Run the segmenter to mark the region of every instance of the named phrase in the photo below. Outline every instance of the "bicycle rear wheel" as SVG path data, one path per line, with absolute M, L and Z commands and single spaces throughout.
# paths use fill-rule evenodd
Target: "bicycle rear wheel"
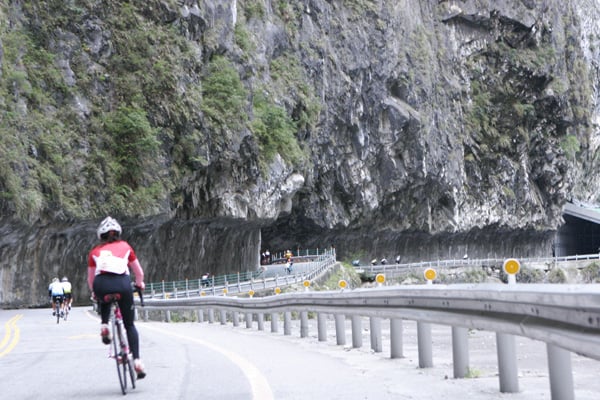
M 121 334 L 121 326 L 116 323 L 114 320 L 112 324 L 113 342 L 113 347 L 116 363 L 118 376 L 121 389 L 123 395 L 127 394 L 126 393 L 127 385 L 127 370 L 126 372 L 127 360 L 126 355 L 124 355 L 122 351 Z
M 60 321 L 60 302 L 57 300 L 55 303 L 55 308 L 57 321 L 57 325 Z

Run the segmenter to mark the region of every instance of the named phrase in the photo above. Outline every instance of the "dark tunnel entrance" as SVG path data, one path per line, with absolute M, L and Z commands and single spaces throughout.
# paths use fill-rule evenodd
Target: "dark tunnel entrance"
M 570 204 L 565 205 L 563 217 L 566 222 L 558 230 L 554 246 L 554 256 L 560 257 L 577 255 L 594 254 L 600 252 L 600 209 L 596 208 Z

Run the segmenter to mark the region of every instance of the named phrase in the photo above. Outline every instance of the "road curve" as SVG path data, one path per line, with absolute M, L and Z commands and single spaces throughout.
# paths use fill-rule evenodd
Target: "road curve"
M 311 325 L 308 338 L 301 338 L 295 320 L 291 336 L 284 336 L 282 323 L 279 333 L 257 331 L 256 322 L 250 330 L 242 322 L 237 328 L 230 324 L 138 322 L 142 356 L 148 371 L 147 378 L 138 382 L 137 388 L 128 394 L 128 398 L 151 399 L 288 400 L 303 399 L 349 400 L 380 399 L 506 399 L 506 394 L 499 393 L 493 332 L 472 331 L 469 341 L 473 379 L 453 379 L 449 327 L 433 325 L 434 368 L 418 369 L 415 325 L 405 320 L 404 349 L 405 358 L 390 360 L 384 325 L 384 349 L 382 353 L 372 353 L 369 349 L 369 322 L 363 323 L 363 346 L 359 349 L 336 345 L 333 335 L 329 334 L 327 342 L 318 342 L 313 319 Z M 74 308 L 69 320 L 57 325 L 49 310 L 0 310 L 0 380 L 2 384 L 2 398 L 37 399 L 48 396 L 64 398 L 107 399 L 121 396 L 113 360 L 107 358 L 107 348 L 99 339 L 99 320 L 89 307 Z M 517 338 L 519 353 L 519 369 L 520 393 L 510 394 L 510 400 L 551 399 L 543 343 Z M 600 363 L 573 355 L 575 394 L 578 400 L 596 400 L 600 394 Z

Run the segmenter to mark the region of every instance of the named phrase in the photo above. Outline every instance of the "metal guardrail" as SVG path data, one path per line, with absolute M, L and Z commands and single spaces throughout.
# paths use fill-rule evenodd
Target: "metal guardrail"
M 207 279 L 202 278 L 189 280 L 153 283 L 147 284 L 144 296 L 150 298 L 173 299 L 207 295 L 233 294 L 246 293 L 251 290 L 258 291 L 272 289 L 276 287 L 284 287 L 300 283 L 306 280 L 311 281 L 333 265 L 336 261 L 334 249 L 303 250 L 304 255 L 293 257 L 297 263 L 302 262 L 304 266 L 303 270 L 309 272 L 299 272 L 283 276 L 265 277 L 262 269 L 249 272 L 216 276 L 212 276 Z
M 339 342 L 345 335 L 343 322 L 347 316 L 352 318 L 353 345 L 362 333 L 360 317 L 370 317 L 372 347 L 381 342 L 381 318 L 390 318 L 392 359 L 402 353 L 401 320 L 405 319 L 417 321 L 419 341 L 419 367 L 431 366 L 431 323 L 452 326 L 455 377 L 463 377 L 468 369 L 468 327 L 496 332 L 500 383 L 500 392 L 518 392 L 517 369 L 506 367 L 516 365 L 514 334 L 545 342 L 548 348 L 548 363 L 552 399 L 573 399 L 574 395 L 570 356 L 570 351 L 600 361 L 600 284 L 573 285 L 554 284 L 470 284 L 422 285 L 383 287 L 345 291 L 307 292 L 290 293 L 260 298 L 240 298 L 221 296 L 208 296 L 191 299 L 147 300 L 144 313 L 146 319 L 148 310 L 196 310 L 203 316 L 207 311 L 209 323 L 214 321 L 214 311 L 220 312 L 222 324 L 227 311 L 233 313 L 234 325 L 241 313 L 246 314 L 246 321 L 252 323 L 254 314 L 259 322 L 259 330 L 265 314 L 271 314 L 271 328 L 276 330 L 279 312 L 284 314 L 284 325 L 289 323 L 292 311 L 299 312 L 301 323 L 301 337 L 306 337 L 308 329 L 308 312 L 317 312 L 319 336 L 327 314 L 334 314 L 336 321 L 336 336 Z
M 501 268 L 506 258 L 469 259 L 440 260 L 434 261 L 427 261 L 411 263 L 389 264 L 383 264 L 355 266 L 355 270 L 362 271 L 369 274 L 386 273 L 394 275 L 397 273 L 406 273 L 407 271 L 418 270 L 429 268 L 446 269 L 450 269 L 470 267 L 492 267 Z M 600 254 L 596 254 L 578 255 L 557 257 L 520 258 L 518 259 L 522 266 L 530 266 L 534 268 L 544 268 L 551 265 L 557 265 L 577 261 L 596 260 L 600 260 Z

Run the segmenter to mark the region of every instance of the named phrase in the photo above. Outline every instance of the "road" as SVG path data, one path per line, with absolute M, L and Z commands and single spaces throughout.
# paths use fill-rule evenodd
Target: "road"
M 311 320 L 309 338 L 300 338 L 297 320 L 290 336 L 284 336 L 281 322 L 280 333 L 260 332 L 255 327 L 247 329 L 244 322 L 235 328 L 231 324 L 138 322 L 141 339 L 142 357 L 149 373 L 127 397 L 143 399 L 250 399 L 259 400 L 330 399 L 351 400 L 376 399 L 506 399 L 517 400 L 550 399 L 549 386 L 545 360 L 545 345 L 518 337 L 520 393 L 499 394 L 493 333 L 471 331 L 469 346 L 474 378 L 453 380 L 449 327 L 433 326 L 434 368 L 417 369 L 416 325 L 408 320 L 404 324 L 404 359 L 389 359 L 388 327 L 384 326 L 384 348 L 382 353 L 372 353 L 369 349 L 368 320 L 363 325 L 363 346 L 359 349 L 336 345 L 332 333 L 326 342 L 317 342 L 315 321 Z M 101 343 L 99 336 L 99 320 L 88 306 L 73 309 L 70 320 L 57 325 L 49 310 L 0 310 L 0 380 L 2 384 L 2 398 L 26 399 L 63 398 L 107 399 L 121 396 L 113 360 L 107 358 L 108 348 Z M 600 399 L 600 362 L 572 356 L 577 400 Z M 329 320 L 328 332 L 334 332 L 334 321 Z M 351 341 L 348 320 L 347 343 Z

